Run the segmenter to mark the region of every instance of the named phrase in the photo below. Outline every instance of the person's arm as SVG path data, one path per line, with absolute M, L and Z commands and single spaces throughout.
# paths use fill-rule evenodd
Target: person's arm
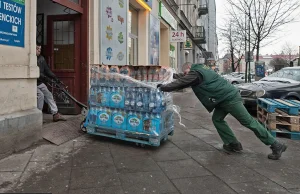
M 45 59 L 43 57 L 43 61 L 42 62 L 45 69 L 44 68 L 44 72 L 45 74 L 43 75 L 53 79 L 57 81 L 58 79 L 56 76 L 51 70 L 48 64 L 47 64 Z
M 176 80 L 171 83 L 165 85 L 161 85 L 160 87 L 161 91 L 168 92 L 169 92 L 186 88 L 192 86 L 198 85 L 202 83 L 203 79 L 203 76 L 199 73 L 195 71 L 190 71 L 189 73 L 182 77 Z
M 183 73 L 177 73 L 179 74 L 175 73 L 173 75 L 173 79 L 178 79 L 183 77 L 186 75 Z

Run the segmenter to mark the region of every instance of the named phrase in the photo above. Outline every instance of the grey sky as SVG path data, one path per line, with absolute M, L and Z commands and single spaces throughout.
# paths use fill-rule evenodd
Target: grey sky
M 265 47 L 261 49 L 261 54 L 273 54 L 280 53 L 282 49 L 281 50 L 282 47 L 286 42 L 290 44 L 294 48 L 297 53 L 299 52 L 300 40 L 300 23 L 298 22 L 299 23 L 294 23 L 285 25 L 281 32 L 276 33 L 277 40 L 273 43 L 272 44 Z M 221 26 L 224 21 L 228 15 L 226 11 L 226 5 L 227 1 L 225 0 L 216 0 L 217 16 L 217 26 Z M 220 57 L 223 57 L 224 53 L 226 53 L 226 49 L 225 46 L 220 39 L 218 36 L 219 40 L 219 51 Z

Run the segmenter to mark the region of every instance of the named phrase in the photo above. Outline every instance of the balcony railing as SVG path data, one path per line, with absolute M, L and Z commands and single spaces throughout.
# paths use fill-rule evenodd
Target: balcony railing
M 193 36 L 194 34 L 194 39 L 195 43 L 199 45 L 202 44 L 206 44 L 206 37 L 205 28 L 202 26 L 194 26 L 193 28 L 192 26 Z
M 208 14 L 208 6 L 206 5 L 201 5 L 198 9 L 198 14 L 199 18 L 200 16 Z

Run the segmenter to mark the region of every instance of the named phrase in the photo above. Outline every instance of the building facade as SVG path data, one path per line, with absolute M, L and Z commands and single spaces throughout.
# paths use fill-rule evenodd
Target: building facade
M 39 73 L 36 57 L 36 42 L 40 42 L 42 46 L 42 53 L 51 69 L 68 87 L 69 92 L 80 102 L 87 104 L 89 81 L 89 69 L 91 64 L 124 65 L 153 65 L 168 66 L 180 71 L 183 64 L 188 62 L 197 64 L 203 56 L 203 52 L 209 50 L 208 41 L 206 35 L 207 30 L 204 26 L 204 16 L 208 14 L 208 5 L 205 1 L 189 0 L 118 0 L 111 1 L 83 0 L 1 0 L 0 12 L 1 27 L 0 32 L 0 87 L 1 91 L 0 96 L 0 147 L 0 155 L 25 148 L 41 138 L 42 118 L 42 112 L 37 109 L 37 80 Z M 48 88 L 53 92 L 55 100 L 59 108 L 59 112 L 63 114 L 77 114 L 81 111 L 72 100 L 60 99 L 55 89 Z M 186 42 L 179 43 L 170 41 L 171 33 L 179 30 L 186 30 Z M 14 9 L 10 9 L 10 5 L 14 6 Z

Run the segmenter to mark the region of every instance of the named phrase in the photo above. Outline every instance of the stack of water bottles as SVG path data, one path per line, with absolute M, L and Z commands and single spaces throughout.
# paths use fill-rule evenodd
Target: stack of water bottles
M 97 135 L 97 131 L 106 132 L 125 132 L 137 135 L 146 135 L 160 137 L 167 135 L 174 130 L 174 120 L 172 95 L 169 93 L 165 93 L 157 89 L 157 84 L 171 82 L 173 75 L 173 70 L 159 67 L 141 67 L 94 65 L 90 68 L 90 86 L 89 109 L 87 121 L 88 123 L 87 132 Z

